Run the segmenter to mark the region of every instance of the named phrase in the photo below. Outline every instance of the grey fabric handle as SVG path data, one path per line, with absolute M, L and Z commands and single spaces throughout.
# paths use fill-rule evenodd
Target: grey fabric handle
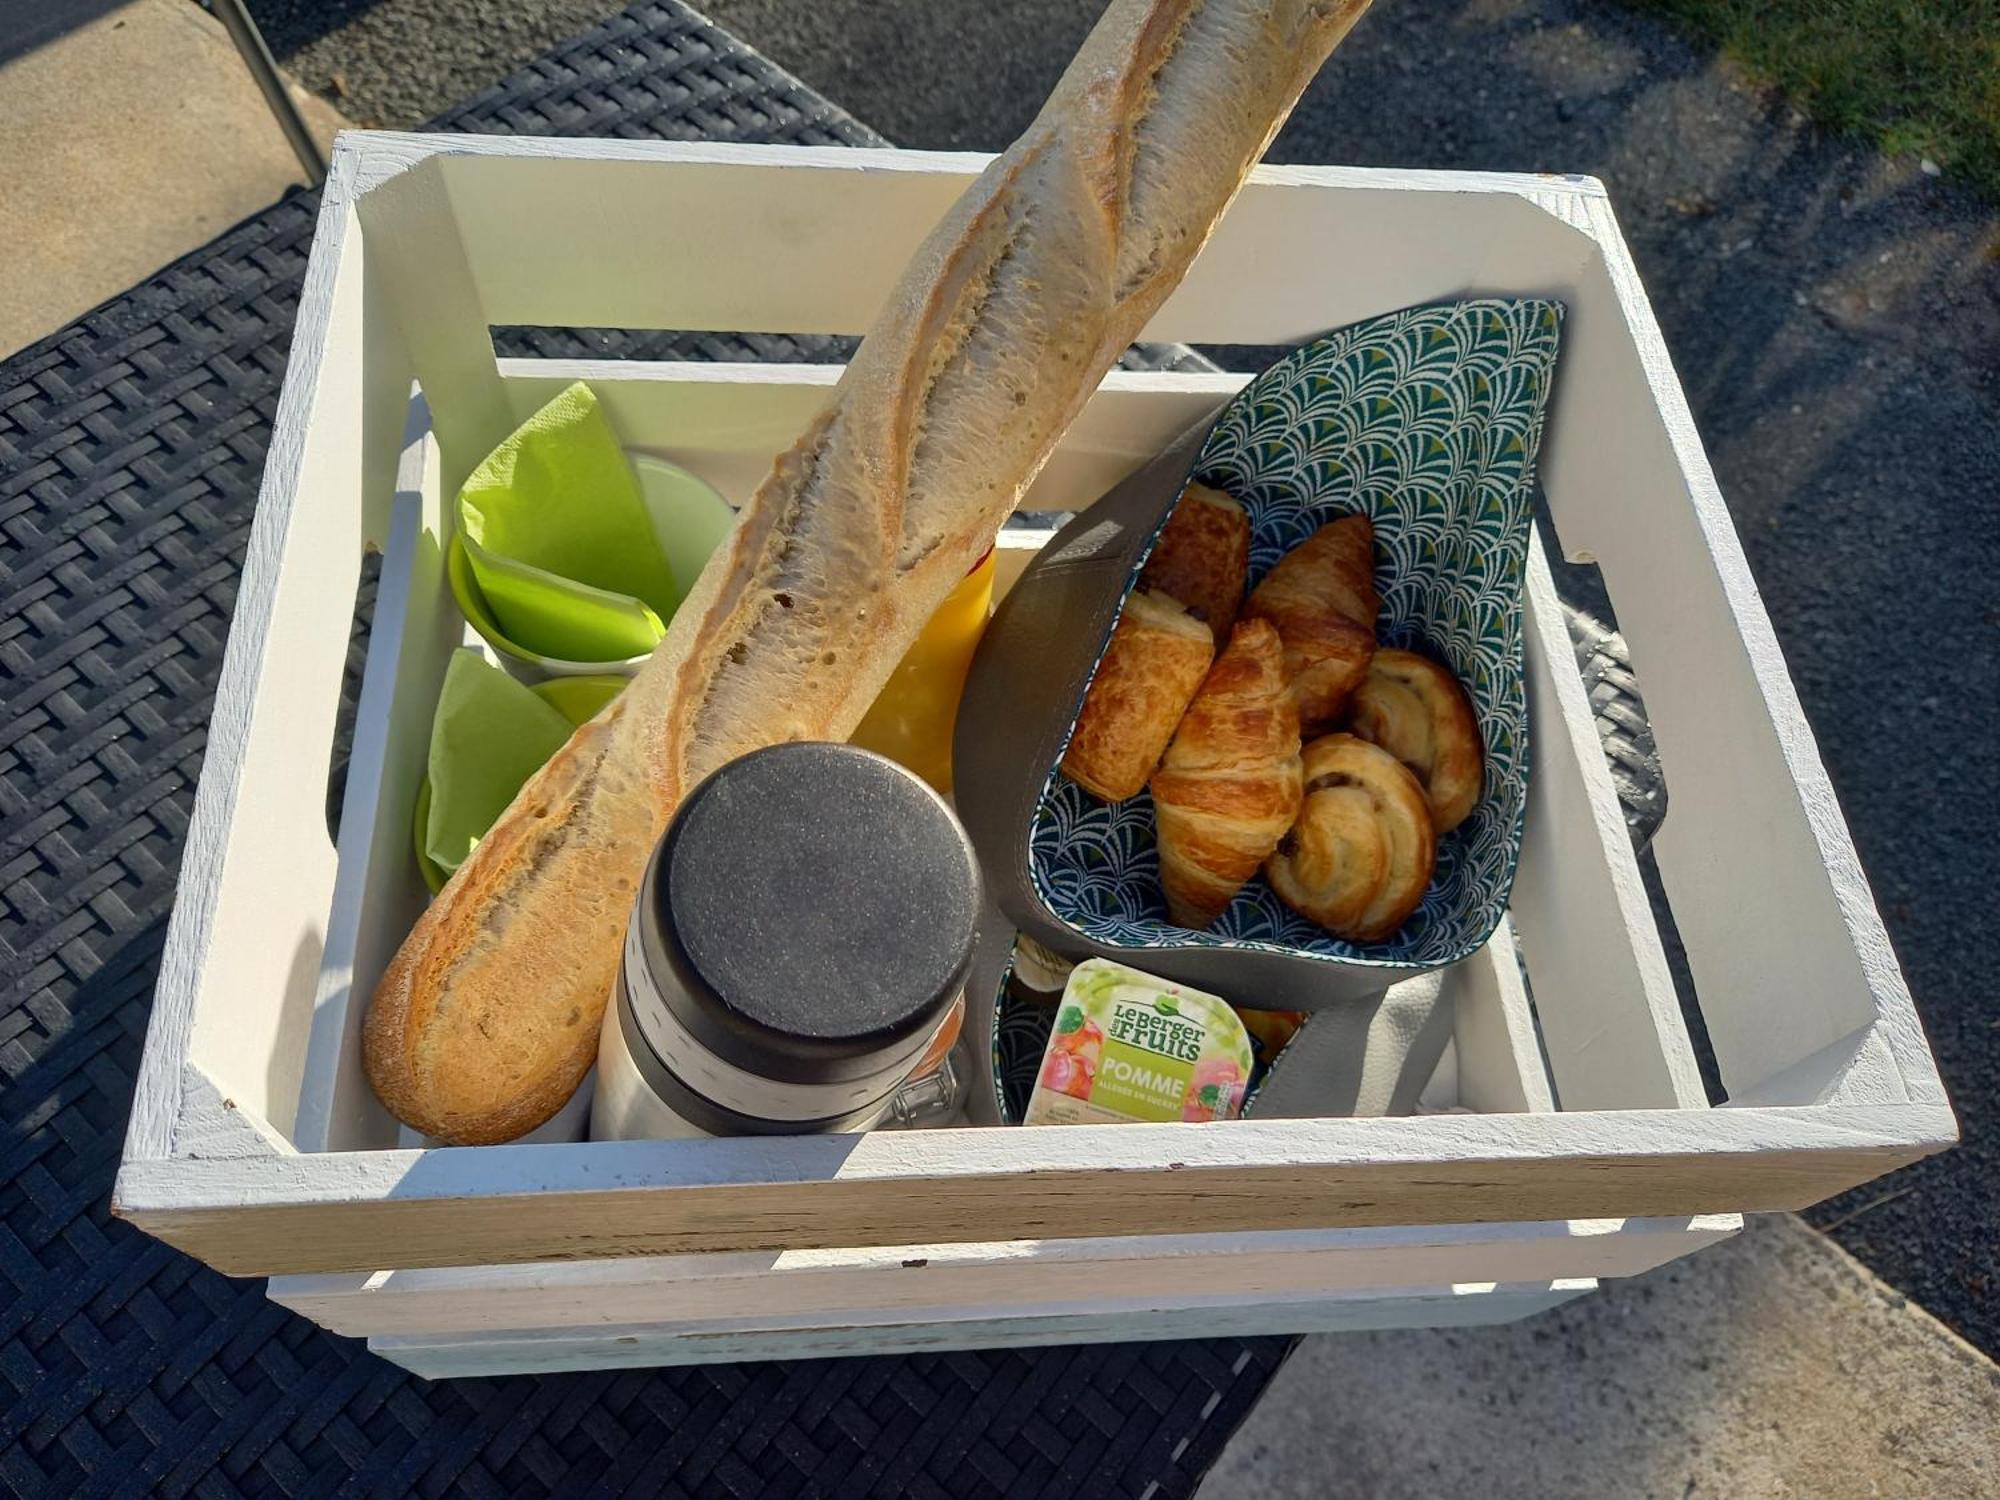
M 1280 1054 L 1246 1113 L 1252 1119 L 1391 1116 L 1413 1114 L 1418 1097 L 1433 1075 L 1453 1034 L 1454 1007 L 1445 1001 L 1442 972 L 1413 977 L 1373 996 L 1315 1012 Z

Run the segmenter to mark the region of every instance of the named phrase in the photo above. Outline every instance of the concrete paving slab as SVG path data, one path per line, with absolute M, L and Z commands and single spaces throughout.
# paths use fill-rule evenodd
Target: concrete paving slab
M 276 199 L 305 176 L 222 26 L 188 0 L 133 0 L 0 64 L 0 247 L 0 358 L 53 330 Z M 323 100 L 295 89 L 314 134 L 327 144 L 344 122 Z
M 1741 1237 L 1644 1276 L 1619 1283 L 1525 1323 L 1490 1329 L 1325 1336 L 1307 1340 L 1269 1388 L 1201 1487 L 1201 1500 L 1384 1500 L 1474 1494 L 1482 1500 L 1556 1500 L 1560 1497 L 1782 1497 L 1958 1500 L 2000 1492 L 2000 1368 L 1793 1216 L 1754 1219 Z

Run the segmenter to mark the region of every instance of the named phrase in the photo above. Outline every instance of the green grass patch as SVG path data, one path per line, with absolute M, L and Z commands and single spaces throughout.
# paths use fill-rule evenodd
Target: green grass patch
M 1921 153 L 1963 178 L 1989 199 L 2000 203 L 2000 0 L 1627 0 L 1636 7 L 1666 14 L 1710 37 L 1757 75 L 1781 87 L 1807 114 L 1829 126 L 1869 138 L 1891 153 Z

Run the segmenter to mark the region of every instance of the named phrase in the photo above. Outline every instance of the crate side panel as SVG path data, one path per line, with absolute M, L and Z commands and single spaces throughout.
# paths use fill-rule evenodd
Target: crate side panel
M 717 159 L 664 149 L 648 159 L 585 159 L 480 153 L 439 158 L 488 323 L 856 335 L 867 330 L 913 251 L 976 176 L 965 157 L 912 154 L 894 166 L 860 152 L 844 163 L 775 148 Z M 1298 338 L 1378 312 L 1461 293 L 1476 283 L 1489 241 L 1535 209 L 1514 194 L 1524 179 L 1262 168 L 1255 172 L 1179 289 L 1146 329 L 1149 339 L 1267 344 Z M 712 253 L 718 226 L 729 225 L 730 254 Z
M 231 1103 L 288 1134 L 293 1123 L 335 863 L 323 798 L 360 562 L 379 512 L 368 500 L 391 487 L 408 381 L 406 357 L 369 284 L 351 213 L 334 194 L 320 223 L 320 239 L 337 231 L 346 251 L 324 278 L 310 274 L 232 631 L 231 660 L 219 687 L 204 778 L 230 781 L 231 805 L 192 827 L 177 905 L 192 923 L 206 911 L 207 926 L 191 974 L 163 965 L 162 1005 L 185 984 L 192 992 L 191 1059 Z
M 439 453 L 430 431 L 428 402 L 413 400 L 358 709 L 339 835 L 338 863 L 300 1099 L 296 1143 L 306 1151 L 374 1149 L 398 1145 L 398 1128 L 367 1083 L 360 1058 L 360 1028 L 367 996 L 429 899 L 412 853 L 414 808 L 425 771 L 433 712 L 451 653 L 464 640 L 465 624 L 445 582 L 443 548 L 450 533 L 440 500 Z
M 1911 1099 L 1941 1100 L 1935 1072 L 1777 646 L 1645 297 L 1606 205 L 1593 204 L 1593 223 L 1604 253 L 1586 268 L 1573 297 L 1542 474 L 1555 522 L 1568 555 L 1600 564 L 1641 683 L 1670 791 L 1671 809 L 1654 845 L 1725 1084 L 1733 1095 L 1787 1077 L 1790 1103 L 1814 1103 L 1837 1078 L 1841 1039 L 1879 1023 L 1896 1055 Z M 1824 1078 L 1796 1070 L 1817 1053 L 1829 1060 Z
M 491 324 L 850 334 L 866 330 L 918 244 L 977 176 L 960 164 L 925 171 L 883 164 L 865 152 L 839 162 L 769 149 L 718 162 L 664 152 L 649 160 L 555 160 L 533 157 L 455 156 L 442 161 L 464 236 L 470 266 Z
M 1391 1289 L 1411 1284 L 1626 1276 L 1641 1272 L 1737 1233 L 1741 1218 L 1727 1215 L 1702 1218 L 1158 1236 L 730 1254 L 390 1272 L 372 1277 L 274 1277 L 272 1298 L 343 1335 L 461 1333 L 510 1328 L 589 1328 L 615 1324 L 756 1317 L 778 1307 L 812 1317 L 838 1320 L 934 1306 L 976 1309 L 997 1315 L 1039 1303 L 1087 1308 L 1139 1296 L 1161 1306 L 1198 1304 L 1225 1286 L 1231 1295 L 1287 1296 Z
M 1452 971 L 1453 1035 L 1456 1064 L 1456 1102 L 1459 1107 L 1481 1113 L 1535 1113 L 1552 1111 L 1555 1107 L 1528 997 L 1522 981 L 1511 916 L 1503 921 L 1485 948 Z
M 630 1328 L 586 1334 L 498 1334 L 435 1342 L 424 1338 L 371 1338 L 371 1351 L 425 1378 L 435 1378 L 843 1356 L 1164 1339 L 1492 1325 L 1527 1318 L 1594 1290 L 1593 1281 L 1566 1281 L 1545 1285 L 1487 1285 L 1418 1289 L 1398 1293 L 1191 1309 L 1137 1308 L 1102 1314 L 1067 1314 L 970 1322 L 943 1310 L 932 1320 L 835 1329 L 747 1329 L 730 1331 Z
M 426 161 L 365 195 L 358 210 L 372 273 L 383 286 L 430 407 L 445 492 L 455 494 L 467 475 L 515 427 L 498 374 L 486 313 L 469 261 L 473 240 L 460 221 L 440 161 Z M 590 263 L 588 254 L 571 270 L 579 276 Z M 539 216 L 519 213 L 523 227 Z
M 1085 1218 L 1095 1235 L 1185 1233 L 1191 1197 L 1213 1231 L 1662 1216 L 1802 1207 L 1940 1148 L 1956 1131 L 1946 1108 L 1907 1107 L 1647 1111 L 1239 1122 L 1221 1130 L 1173 1125 L 877 1132 L 867 1135 L 344 1153 L 229 1162 L 127 1163 L 114 1207 L 149 1231 L 231 1273 L 375 1271 L 386 1265 L 462 1265 L 689 1252 L 987 1240 L 997 1222 L 1036 1237 L 1072 1236 Z

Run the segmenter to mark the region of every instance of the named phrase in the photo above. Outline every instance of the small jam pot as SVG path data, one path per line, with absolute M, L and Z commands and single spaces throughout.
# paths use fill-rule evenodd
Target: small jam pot
M 958 1032 L 980 901 L 977 861 L 964 832 L 944 800 L 916 775 L 880 755 L 837 743 L 791 743 L 754 752 L 715 771 L 685 800 L 648 864 L 629 925 L 617 989 L 605 1014 L 591 1132 L 595 1140 L 867 1130 L 895 1111 L 899 1088 L 942 1061 Z

